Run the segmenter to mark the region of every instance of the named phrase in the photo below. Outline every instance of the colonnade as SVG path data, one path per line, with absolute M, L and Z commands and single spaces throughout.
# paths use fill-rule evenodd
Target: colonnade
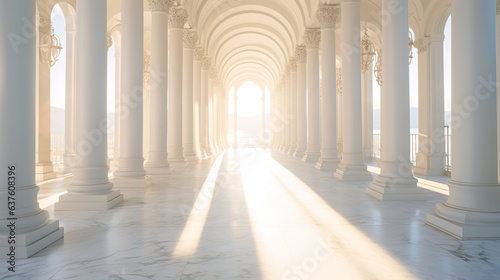
M 144 110 L 144 86 L 143 1 L 123 0 L 119 69 L 119 154 L 116 171 L 110 178 L 107 154 L 106 66 L 108 41 L 106 0 L 76 1 L 78 14 L 75 35 L 68 40 L 78 50 L 68 62 L 77 75 L 67 77 L 69 92 L 74 92 L 74 99 L 67 100 L 69 120 L 75 120 L 68 125 L 66 157 L 72 164 L 73 177 L 67 191 L 55 205 L 55 210 L 107 210 L 124 200 L 119 188 L 145 189 L 156 180 L 161 181 L 188 163 L 216 154 L 227 148 L 227 91 L 221 83 L 209 51 L 203 47 L 194 30 L 184 28 L 188 15 L 183 6 L 173 6 L 173 0 L 149 1 L 152 15 L 151 60 L 150 109 Z M 425 193 L 418 187 L 409 158 L 409 84 L 407 59 L 408 1 L 400 1 L 402 12 L 394 14 L 382 31 L 384 58 L 382 96 L 382 154 L 380 175 L 372 178 L 364 161 L 370 132 L 367 105 L 362 106 L 372 79 L 362 71 L 360 50 L 360 0 L 343 0 L 340 5 L 322 5 L 316 14 L 321 27 L 306 27 L 303 39 L 297 46 L 285 72 L 271 99 L 273 121 L 278 120 L 271 147 L 315 165 L 319 170 L 328 170 L 339 181 L 372 181 L 366 193 L 380 200 L 425 200 Z M 452 0 L 453 20 L 453 50 L 452 97 L 454 104 L 452 127 L 452 171 L 449 200 L 436 206 L 436 211 L 427 215 L 427 223 L 458 238 L 500 238 L 500 186 L 498 182 L 496 68 L 496 1 Z M 37 32 L 29 33 L 31 26 L 40 26 L 38 32 L 46 32 L 47 23 L 35 18 L 35 0 L 0 2 L 0 64 L 2 94 L 0 128 L 6 135 L 0 142 L 0 165 L 7 169 L 0 174 L 0 201 L 6 201 L 16 193 L 16 210 L 0 209 L 0 255 L 7 255 L 8 225 L 15 220 L 19 238 L 18 257 L 27 258 L 63 236 L 63 228 L 38 206 L 36 178 L 47 179 L 53 176 L 47 152 L 47 136 L 37 131 L 46 129 L 44 117 L 35 118 L 47 105 L 47 66 L 37 54 Z M 422 66 L 421 103 L 436 99 L 428 109 L 430 114 L 420 117 L 424 124 L 420 138 L 428 144 L 420 147 L 415 172 L 433 175 L 442 171 L 443 145 L 437 132 L 442 126 L 439 94 L 442 90 L 442 37 L 432 35 L 417 40 Z M 337 126 L 337 60 L 335 28 L 341 20 L 341 67 L 342 71 L 341 126 Z M 143 137 L 144 115 L 150 113 L 147 159 L 143 158 Z M 391 0 L 382 0 L 383 9 L 390 10 Z M 341 150 L 336 147 L 339 134 L 342 138 Z
M 272 147 L 291 156 L 302 157 L 305 162 L 316 162 L 317 169 L 331 171 L 338 181 L 372 181 L 366 191 L 368 195 L 380 200 L 426 200 L 425 192 L 418 185 L 414 173 L 426 175 L 444 175 L 444 120 L 443 35 L 432 35 L 417 39 L 415 45 L 419 52 L 419 88 L 420 120 L 419 147 L 415 168 L 410 161 L 409 71 L 408 62 L 408 1 L 399 1 L 398 12 L 391 14 L 391 20 L 385 23 L 382 30 L 382 46 L 384 53 L 381 93 L 381 146 L 380 174 L 373 177 L 367 170 L 366 161 L 371 160 L 372 130 L 372 66 L 361 70 L 360 31 L 360 0 L 343 0 L 340 5 L 320 5 L 316 15 L 321 28 L 305 28 L 303 41 L 305 45 L 299 45 L 274 93 L 272 101 L 273 116 L 280 124 L 274 132 Z M 498 182 L 496 74 L 496 27 L 495 0 L 490 0 L 479 3 L 463 0 L 452 0 L 453 51 L 452 96 L 453 103 L 451 160 L 453 168 L 449 185 L 450 191 L 448 201 L 437 205 L 436 212 L 427 214 L 427 223 L 458 238 L 500 238 L 500 187 Z M 335 24 L 341 19 L 341 59 L 336 63 Z M 393 11 L 392 1 L 382 0 L 382 11 Z M 335 87 L 336 65 L 341 67 L 341 76 Z M 292 80 L 297 79 L 297 87 L 289 87 L 289 76 Z M 318 45 L 321 56 L 321 68 L 318 62 Z M 318 84 L 321 84 L 321 99 L 318 98 Z M 308 144 L 304 155 L 304 139 Z M 340 144 L 337 150 L 337 137 Z M 337 127 L 340 118 L 341 127 Z M 337 96 L 338 87 L 341 95 Z

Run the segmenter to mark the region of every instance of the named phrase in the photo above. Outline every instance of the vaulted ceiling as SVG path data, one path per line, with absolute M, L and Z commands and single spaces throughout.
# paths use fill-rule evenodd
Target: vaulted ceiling
M 262 86 L 267 86 L 272 89 L 276 86 L 285 71 L 289 61 L 294 55 L 296 46 L 303 43 L 303 34 L 306 27 L 319 27 L 315 14 L 320 4 L 340 4 L 341 0 L 176 0 L 177 5 L 185 6 L 189 15 L 188 22 L 185 27 L 195 29 L 199 36 L 199 42 L 205 49 L 218 73 L 222 85 L 227 89 L 240 84 L 248 80 L 252 80 Z M 409 21 L 417 39 L 422 36 L 426 36 L 433 32 L 427 21 L 431 18 L 441 17 L 447 18 L 446 11 L 443 15 L 434 15 L 447 9 L 449 13 L 450 0 L 409 0 Z M 373 42 L 380 47 L 380 34 L 382 29 L 381 0 L 361 0 L 361 27 L 367 27 Z M 111 20 L 108 29 L 112 29 L 114 24 L 119 24 L 121 0 L 108 0 L 108 11 Z M 146 15 L 146 30 L 150 29 L 148 15 Z M 340 23 L 337 30 L 339 37 L 336 44 L 340 45 Z M 145 11 L 149 11 L 148 1 L 145 0 Z M 339 45 L 337 55 L 341 51 Z

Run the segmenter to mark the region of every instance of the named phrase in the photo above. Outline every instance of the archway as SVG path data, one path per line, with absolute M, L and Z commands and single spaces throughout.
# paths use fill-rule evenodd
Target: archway
M 237 87 L 230 88 L 229 97 L 229 119 L 230 133 L 229 138 L 233 144 L 238 144 L 235 146 L 267 146 L 269 137 L 267 129 L 270 117 L 269 95 L 269 88 L 258 84 L 252 81 L 247 81 Z

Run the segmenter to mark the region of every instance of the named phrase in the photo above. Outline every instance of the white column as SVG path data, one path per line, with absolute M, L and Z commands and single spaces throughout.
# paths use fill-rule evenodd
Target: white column
M 497 11 L 496 9 L 497 15 L 496 26 L 497 34 L 496 38 L 497 48 L 496 58 L 497 72 L 497 81 L 499 81 L 500 79 L 500 48 L 499 50 L 500 42 L 500 21 L 499 17 L 500 13 L 500 6 L 497 2 Z M 500 159 L 500 122 L 497 122 L 497 141 L 498 143 L 497 148 L 498 156 Z M 497 120 L 500 119 L 500 98 L 497 98 Z M 498 164 L 498 179 L 500 183 L 500 164 Z
M 193 92 L 194 84 L 193 78 L 194 70 L 194 48 L 196 48 L 197 36 L 197 31 L 185 29 L 184 32 L 184 41 L 183 64 L 183 138 L 184 156 L 188 162 L 193 162 L 198 160 L 194 145 L 194 90 Z
M 283 104 L 283 119 L 285 128 L 284 133 L 283 145 L 281 151 L 287 154 L 291 147 L 291 120 L 290 115 L 291 101 L 290 91 L 291 93 L 291 79 L 290 64 L 285 74 L 285 78 L 284 91 L 282 92 Z
M 320 142 L 319 121 L 320 123 L 319 114 L 319 46 L 321 38 L 321 33 L 320 29 L 314 28 L 307 28 L 304 35 L 304 39 L 307 50 L 307 105 L 308 109 L 307 114 L 307 148 L 306 153 L 303 158 L 302 161 L 312 163 L 317 162 L 320 156 Z
M 205 158 L 209 156 L 209 150 L 208 125 L 208 95 L 209 79 L 208 74 L 209 76 L 209 70 L 211 66 L 211 60 L 209 56 L 204 56 L 202 61 L 201 84 L 201 93 L 200 124 L 200 137 L 202 145 L 203 157 Z
M 337 68 L 336 71 L 337 75 L 336 79 L 337 99 L 337 116 L 337 149 L 340 160 L 342 157 L 343 150 L 342 143 L 343 136 L 342 129 L 342 119 L 343 121 L 342 114 L 342 68 Z
M 214 144 L 218 153 L 221 152 L 222 148 L 220 144 L 220 88 L 220 82 L 218 78 L 219 77 L 217 77 L 214 82 L 214 103 L 215 101 L 214 110 Z
M 372 161 L 373 147 L 373 63 L 370 67 L 362 72 L 362 124 L 363 130 L 362 135 L 363 139 L 362 143 L 363 147 L 363 158 L 366 163 Z
M 233 127 L 234 125 L 233 132 L 234 133 L 233 140 L 233 147 L 234 149 L 238 149 L 238 140 L 237 136 L 238 126 L 238 94 L 239 86 L 237 87 L 235 87 L 233 101 L 234 99 L 234 108 L 233 113 L 234 111 L 234 116 Z
M 150 123 L 151 127 L 150 132 L 150 150 L 148 155 L 148 159 L 145 166 L 148 174 L 154 175 L 153 179 L 170 174 L 170 166 L 167 159 L 167 101 L 168 79 L 168 27 L 169 9 L 173 2 L 172 0 L 165 0 L 157 1 L 149 0 L 150 8 L 152 12 L 151 45 L 151 100 Z
M 444 175 L 445 144 L 444 127 L 445 122 L 444 117 L 444 54 L 443 45 L 444 37 L 442 34 L 422 38 L 416 41 L 415 45 L 418 49 L 419 54 L 418 58 L 419 82 L 419 132 L 417 160 L 416 165 L 414 169 L 415 173 L 425 175 Z
M 261 141 L 261 148 L 266 149 L 268 145 L 267 140 L 267 131 L 268 131 L 266 123 L 266 95 L 265 88 L 261 88 L 261 111 L 262 115 L 261 124 L 261 131 L 260 135 Z
M 217 153 L 217 151 L 214 142 L 214 86 L 214 81 L 216 73 L 212 65 L 208 73 L 208 100 L 207 115 L 208 113 L 207 121 L 208 151 L 208 155 L 213 155 Z
M 296 47 L 297 71 L 297 90 L 296 94 L 297 102 L 297 147 L 293 156 L 297 157 L 302 158 L 305 154 L 307 142 L 307 118 L 306 111 L 307 113 L 306 104 L 307 104 L 306 97 L 307 90 L 306 79 L 306 66 L 307 54 L 306 47 L 302 45 Z
M 340 15 L 340 7 L 331 5 L 323 5 L 319 8 L 316 16 L 321 24 L 321 70 L 322 76 L 321 80 L 322 90 L 321 113 L 322 119 L 321 135 L 322 139 L 321 144 L 321 156 L 315 167 L 323 171 L 334 171 L 338 167 L 339 161 L 337 149 L 337 137 L 336 88 L 336 77 L 335 24 Z
M 450 193 L 446 202 L 436 205 L 436 213 L 427 214 L 427 223 L 459 239 L 480 238 L 500 238 L 500 187 L 497 174 L 498 157 L 497 152 L 497 102 L 496 59 L 496 27 L 495 0 L 474 1 L 462 0 L 452 0 L 452 7 L 453 14 L 452 21 L 452 102 L 453 102 L 451 127 L 452 131 L 451 164 L 453 168 L 449 185 Z
M 107 85 L 106 76 L 107 48 L 106 18 L 107 12 L 106 1 L 97 0 L 77 1 L 77 40 L 76 83 L 76 132 L 76 164 L 73 170 L 73 179 L 68 188 L 68 193 L 59 197 L 59 202 L 55 204 L 55 210 L 106 210 L 121 202 L 123 198 L 118 189 L 113 189 L 113 184 L 108 180 L 107 151 Z
M 28 258 L 64 236 L 57 220 L 51 220 L 48 212 L 39 208 L 37 201 L 37 195 L 39 188 L 35 182 L 35 125 L 36 59 L 35 0 L 29 0 L 23 1 L 11 0 L 0 1 L 0 62 L 0 92 L 2 93 L 0 129 L 7 134 L 0 138 L 0 163 L 2 167 L 0 193 L 0 255 L 4 258 L 10 258 L 11 246 L 15 246 L 15 258 Z M 9 226 L 14 222 L 16 244 L 9 244 L 8 239 L 12 235 Z M 15 210 L 10 211 L 7 204 L 14 201 L 8 197 L 15 199 Z M 9 273 L 5 265 L 5 275 Z
M 168 66 L 168 124 L 167 143 L 168 159 L 170 163 L 180 165 L 185 163 L 182 144 L 182 94 L 183 72 L 183 27 L 187 20 L 188 16 L 187 12 L 184 7 L 174 7 L 170 9 L 169 26 L 169 34 L 168 49 L 169 53 Z
M 288 92 L 289 106 L 289 111 L 288 120 L 290 124 L 290 147 L 288 151 L 287 151 L 290 155 L 294 154 L 297 148 L 297 65 L 296 58 L 292 57 L 290 60 L 290 91 Z
M 362 152 L 362 137 L 361 84 L 361 56 L 359 51 L 360 37 L 360 0 L 344 0 L 341 4 L 342 50 L 342 105 L 343 109 L 342 114 L 342 131 L 343 135 L 342 146 L 343 150 L 342 159 L 334 175 L 338 179 L 344 181 L 353 181 L 372 180 L 371 174 L 367 170 L 367 166 L 363 163 Z
M 193 112 L 194 124 L 193 122 L 194 130 L 194 145 L 196 154 L 199 160 L 204 157 L 203 155 L 201 137 L 201 122 L 200 118 L 201 102 L 201 81 L 202 61 L 205 54 L 203 47 L 198 45 L 194 51 L 193 76 Z
M 150 177 L 146 176 L 146 172 L 144 168 L 143 147 L 143 109 L 144 87 L 144 29 L 143 20 L 144 16 L 142 0 L 122 0 L 122 54 L 124 58 L 122 62 L 121 82 L 120 111 L 124 112 L 120 116 L 120 151 L 119 164 L 117 170 L 113 173 L 114 177 L 113 182 L 119 186 L 128 187 L 138 187 L 142 188 L 150 186 L 153 184 Z
M 115 112 L 114 131 L 113 160 L 111 164 L 111 168 L 115 170 L 119 166 L 120 152 L 120 137 L 121 115 L 120 117 L 121 110 L 120 106 L 121 102 L 122 75 L 122 38 L 121 31 L 118 35 L 116 31 L 114 38 L 115 52 Z
M 144 88 L 143 111 L 143 152 L 142 150 L 144 160 L 147 160 L 148 153 L 150 149 L 149 145 L 151 132 L 150 131 L 150 114 L 146 113 L 151 111 L 151 79 L 150 56 L 150 50 L 145 50 L 144 57 L 144 78 L 143 80 Z M 151 30 L 145 29 L 145 33 L 147 33 L 145 36 L 145 46 L 151 46 L 151 41 L 150 36 Z
M 53 170 L 53 165 L 50 158 L 51 150 L 50 108 L 50 61 L 47 61 L 43 56 L 39 56 L 38 71 L 39 78 L 38 91 L 36 97 L 36 112 L 37 116 L 36 121 L 36 181 L 43 181 L 55 178 L 56 176 Z M 43 41 L 43 36 L 48 36 L 53 32 L 50 18 L 46 18 L 42 16 L 40 17 L 39 34 L 39 39 Z
M 65 142 L 64 165 L 64 169 L 63 173 L 71 173 L 75 163 L 74 140 L 75 128 L 74 130 L 75 118 L 75 49 L 76 29 L 66 29 L 66 79 L 65 109 Z
M 279 117 L 282 128 L 281 132 L 279 150 L 284 152 L 285 148 L 288 130 L 287 117 L 286 99 L 287 85 L 286 77 L 287 73 L 285 73 L 281 84 L 279 93 L 280 103 L 278 104 L 279 108 Z
M 413 175 L 410 159 L 410 133 L 409 87 L 408 44 L 408 1 L 401 1 L 399 7 L 401 12 L 393 16 L 391 21 L 384 27 L 382 37 L 382 44 L 384 48 L 384 53 L 389 54 L 384 57 L 383 64 L 383 85 L 381 95 L 381 148 L 382 152 L 380 165 L 381 171 L 370 186 L 366 193 L 380 200 L 409 200 L 424 199 L 424 193 L 417 185 L 417 181 Z M 389 0 L 382 0 L 383 9 L 390 9 L 393 2 Z

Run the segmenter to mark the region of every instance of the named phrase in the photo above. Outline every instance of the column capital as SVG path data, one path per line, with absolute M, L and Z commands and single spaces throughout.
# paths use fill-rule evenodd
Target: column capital
M 183 7 L 172 7 L 170 10 L 169 23 L 169 27 L 172 28 L 183 28 L 185 23 L 186 23 L 189 15 L 188 16 L 187 10 Z
M 184 29 L 184 36 L 183 38 L 184 42 L 184 46 L 185 48 L 194 49 L 197 47 L 196 42 L 197 44 L 198 37 L 197 32 L 193 29 Z
M 295 57 L 291 57 L 289 61 L 289 68 L 290 72 L 294 73 L 297 72 L 297 58 Z
M 204 57 L 203 55 L 202 64 L 202 69 L 208 71 L 211 69 L 211 63 L 212 65 L 211 57 L 206 55 Z
M 298 45 L 296 49 L 296 53 L 295 56 L 297 63 L 306 63 L 307 59 L 307 53 L 305 45 Z
M 38 29 L 39 27 L 39 32 L 43 34 L 48 35 L 52 34 L 53 30 L 50 18 L 47 18 L 43 16 L 40 16 L 39 19 L 39 24 Z
M 415 39 L 414 45 L 418 50 L 419 53 L 428 51 L 427 50 L 427 48 L 431 42 L 431 37 L 427 36 L 420 38 L 416 40 Z
M 157 11 L 164 12 L 168 12 L 170 9 L 174 4 L 174 0 L 149 0 L 150 9 L 152 12 Z
M 209 77 L 210 79 L 214 79 L 214 80 L 218 79 L 218 72 L 214 66 L 212 65 L 214 64 L 210 64 L 209 73 Z
M 200 45 L 196 45 L 195 49 L 194 50 L 194 55 L 195 60 L 202 61 L 205 55 L 205 51 L 204 47 Z
M 113 40 L 110 34 L 108 34 L 107 39 L 107 48 L 109 49 L 113 44 Z
M 338 5 L 320 5 L 320 6 L 316 13 L 316 16 L 321 25 L 321 28 L 334 28 L 336 23 L 340 20 L 341 14 L 340 6 Z
M 305 44 L 308 49 L 315 48 L 319 48 L 319 46 L 321 39 L 321 32 L 319 28 L 306 28 L 306 30 L 304 34 L 304 40 Z

